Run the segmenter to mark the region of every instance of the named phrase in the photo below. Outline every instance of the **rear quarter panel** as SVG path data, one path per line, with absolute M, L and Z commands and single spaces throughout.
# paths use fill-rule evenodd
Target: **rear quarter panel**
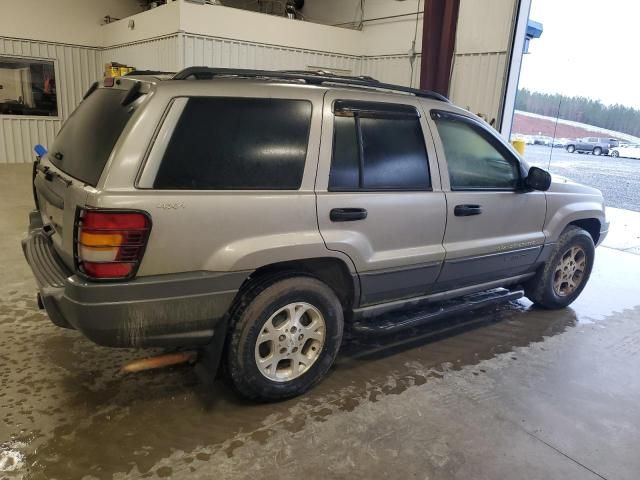
M 138 209 L 148 212 L 152 219 L 152 228 L 148 244 L 138 275 L 142 276 L 203 270 L 212 271 L 229 271 L 252 270 L 275 262 L 306 258 L 337 257 L 345 261 L 351 272 L 354 268 L 344 254 L 329 251 L 325 246 L 318 229 L 314 188 L 318 159 L 324 89 L 292 86 L 288 87 L 243 81 L 177 81 L 160 85 L 152 104 L 133 123 L 124 142 L 119 144 L 108 172 L 103 177 L 100 192 L 89 197 L 88 202 L 91 206 L 102 208 Z M 186 96 L 214 96 L 290 98 L 301 98 L 312 101 L 312 119 L 305 168 L 300 189 L 295 191 L 237 190 L 159 190 L 137 187 L 137 180 L 150 165 L 144 165 L 172 99 Z

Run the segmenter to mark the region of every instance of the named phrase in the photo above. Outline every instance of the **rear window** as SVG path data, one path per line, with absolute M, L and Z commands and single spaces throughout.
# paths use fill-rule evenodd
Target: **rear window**
M 125 127 L 131 115 L 132 110 L 131 106 L 122 106 L 121 102 L 128 92 L 124 90 L 102 88 L 95 91 L 80 104 L 63 126 L 49 151 L 49 160 L 57 167 L 69 175 L 86 183 L 95 186 L 118 139 Z
M 154 183 L 154 189 L 169 189 L 227 190 L 232 189 L 296 190 L 300 187 L 305 164 L 311 119 L 312 105 L 306 100 L 255 98 L 198 97 L 189 99 L 167 148 Z

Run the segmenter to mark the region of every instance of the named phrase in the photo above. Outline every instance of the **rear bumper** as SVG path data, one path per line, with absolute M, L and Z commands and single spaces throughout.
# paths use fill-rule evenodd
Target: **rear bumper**
M 250 272 L 195 272 L 144 277 L 125 282 L 111 283 L 97 283 L 88 281 L 72 273 L 58 257 L 47 234 L 43 230 L 38 218 L 32 214 L 29 234 L 22 242 L 24 253 L 35 277 L 44 306 L 52 322 L 58 326 L 77 329 L 94 342 L 101 345 L 115 347 L 173 347 L 205 344 L 211 341 L 242 283 Z

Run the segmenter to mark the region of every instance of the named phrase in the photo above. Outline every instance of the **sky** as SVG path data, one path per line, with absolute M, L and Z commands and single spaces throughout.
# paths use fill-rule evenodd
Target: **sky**
M 519 87 L 547 93 L 559 93 L 571 96 L 583 96 L 601 100 L 605 104 L 619 104 L 640 109 L 640 0 L 532 0 L 530 18 L 543 24 L 542 38 L 531 40 L 529 49 L 530 53 L 524 56 Z

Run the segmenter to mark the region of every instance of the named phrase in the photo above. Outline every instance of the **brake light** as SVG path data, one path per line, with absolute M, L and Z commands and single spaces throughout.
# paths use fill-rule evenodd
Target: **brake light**
M 99 210 L 84 210 L 80 213 L 77 229 L 76 257 L 79 271 L 92 278 L 99 279 L 123 279 L 133 277 L 142 259 L 151 227 L 150 219 L 146 214 L 139 212 Z

